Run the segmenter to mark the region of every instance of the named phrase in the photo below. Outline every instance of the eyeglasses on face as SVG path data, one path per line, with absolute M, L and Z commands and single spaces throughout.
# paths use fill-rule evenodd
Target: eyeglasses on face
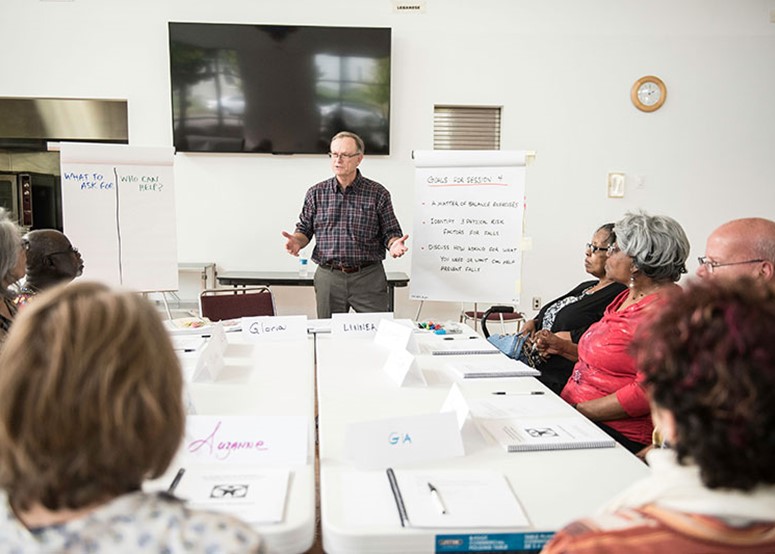
M 621 251 L 620 246 L 619 248 L 618 244 L 614 243 L 614 244 L 610 245 L 607 250 L 607 254 L 609 257 Z
M 357 153 L 338 153 L 330 152 L 329 151 L 328 156 L 333 159 L 350 159 L 359 156 L 360 153 L 356 152 Z
M 705 267 L 705 268 L 708 273 L 713 273 L 715 268 L 727 266 L 741 265 L 746 264 L 762 262 L 766 260 L 760 259 L 754 259 L 735 262 L 718 262 L 711 260 L 706 256 L 698 257 L 698 261 L 700 265 Z
M 598 252 L 606 252 L 606 253 L 613 247 L 611 246 L 604 247 L 600 246 L 597 246 L 590 243 L 586 243 L 585 248 L 585 250 L 590 252 L 594 254 Z
M 64 254 L 68 254 L 72 253 L 77 255 L 78 253 L 79 255 L 79 250 L 71 245 L 70 245 L 68 249 L 60 251 L 53 252 L 46 255 L 51 256 L 52 256 Z

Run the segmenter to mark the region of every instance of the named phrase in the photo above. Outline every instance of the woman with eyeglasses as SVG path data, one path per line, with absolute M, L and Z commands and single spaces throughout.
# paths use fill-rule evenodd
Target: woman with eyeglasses
M 651 216 L 641 212 L 628 214 L 615 224 L 616 242 L 609 248 L 605 265 L 607 277 L 628 286 L 606 309 L 601 320 L 591 326 L 578 343 L 578 359 L 561 395 L 568 402 L 633 453 L 639 453 L 651 443 L 653 428 L 648 401 L 642 385 L 642 378 L 629 351 L 630 344 L 639 325 L 654 311 L 663 306 L 665 292 L 678 288 L 675 283 L 686 270 L 685 265 L 690 249 L 689 241 L 680 225 L 674 219 L 664 216 Z
M 542 372 L 540 379 L 550 389 L 559 394 L 570 376 L 577 357 L 576 344 L 588 327 L 602 317 L 605 307 L 626 288 L 605 275 L 606 252 L 616 239 L 611 223 L 602 226 L 594 232 L 590 243 L 586 245 L 584 264 L 585 271 L 597 279 L 584 281 L 564 295 L 544 305 L 535 317 L 525 323 L 522 331 L 530 336 L 530 344 L 534 345 L 540 357 L 533 356 L 533 361 Z
M 24 269 L 26 261 L 26 253 L 21 244 L 21 231 L 19 227 L 9 216 L 8 212 L 0 207 L 0 298 L 0 342 L 3 341 L 10 327 L 17 310 L 14 303 L 15 293 L 9 288 L 24 275 Z

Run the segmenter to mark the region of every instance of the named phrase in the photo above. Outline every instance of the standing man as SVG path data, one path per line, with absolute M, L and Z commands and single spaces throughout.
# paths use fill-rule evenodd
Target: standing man
M 394 212 L 389 192 L 380 184 L 362 176 L 358 168 L 364 156 L 364 143 L 358 135 L 348 132 L 340 132 L 332 138 L 329 154 L 334 176 L 313 186 L 308 190 L 295 232 L 291 234 L 284 231 L 282 235 L 287 239 L 286 250 L 296 257 L 315 235 L 316 243 L 311 258 L 319 265 L 314 277 L 318 318 L 329 318 L 332 313 L 347 313 L 351 307 L 357 312 L 384 312 L 388 310 L 388 293 L 387 280 L 382 262 L 386 248 L 395 259 L 409 250 L 405 243 L 409 236 L 403 234 Z
M 712 232 L 706 243 L 705 255 L 699 259 L 700 265 L 697 271 L 699 277 L 707 279 L 732 279 L 745 276 L 766 281 L 775 279 L 775 222 L 764 218 L 745 218 L 728 221 Z

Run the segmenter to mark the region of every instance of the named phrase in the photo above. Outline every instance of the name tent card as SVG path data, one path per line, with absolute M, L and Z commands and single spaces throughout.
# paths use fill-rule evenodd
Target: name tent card
M 217 351 L 223 354 L 228 346 L 228 342 L 224 325 L 220 322 L 216 322 L 209 331 L 209 341 Z
M 378 324 L 378 328 L 374 340 L 375 344 L 389 348 L 393 350 L 402 349 L 408 350 L 408 346 L 413 337 L 414 328 L 405 324 L 404 322 L 396 320 L 382 319 Z
M 307 338 L 307 316 L 262 316 L 260 317 L 248 317 L 242 318 L 242 335 L 246 340 L 254 342 L 275 341 L 282 340 L 303 339 Z
M 224 355 L 227 345 L 227 341 L 223 324 L 217 323 L 209 330 L 210 335 L 206 337 L 207 341 L 201 349 L 193 370 L 190 375 L 190 380 L 196 382 L 211 382 L 216 380 L 224 366 Z M 185 378 L 189 378 L 188 374 Z
M 423 374 L 417 364 L 415 356 L 404 349 L 393 349 L 383 367 L 383 369 L 398 386 L 413 385 L 427 386 L 427 383 Z
M 385 313 L 376 312 L 374 313 L 360 313 L 332 314 L 332 335 L 336 337 L 357 337 L 376 336 L 380 321 L 385 319 L 392 320 L 394 314 L 385 312 Z
M 457 384 L 453 383 L 441 409 L 441 413 L 454 413 L 456 417 L 459 430 L 465 444 L 471 449 L 482 442 L 483 436 L 476 424 L 474 417 L 467 400 L 460 389 Z
M 443 405 L 442 404 L 441 412 L 453 412 L 455 413 L 459 428 L 462 429 L 465 423 L 471 419 L 471 412 L 468 403 L 459 387 L 455 384 L 453 384 Z
M 463 445 L 455 414 L 451 412 L 445 413 L 429 414 L 364 422 L 351 423 L 347 428 L 345 434 L 345 457 L 358 468 L 369 469 L 383 468 L 420 462 L 447 459 L 464 455 Z
M 187 419 L 185 436 L 181 451 L 183 460 L 207 463 L 218 462 L 279 466 L 298 465 L 306 465 L 308 454 L 308 422 L 304 416 L 233 416 L 189 415 Z

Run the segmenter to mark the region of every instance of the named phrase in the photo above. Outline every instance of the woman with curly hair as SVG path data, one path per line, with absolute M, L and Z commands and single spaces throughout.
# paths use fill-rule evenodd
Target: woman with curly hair
M 704 283 L 691 285 L 686 292 L 676 291 L 668 296 L 665 309 L 640 329 L 633 343 L 633 351 L 651 397 L 653 418 L 671 448 L 652 450 L 646 455 L 653 474 L 615 499 L 597 517 L 576 521 L 560 531 L 543 552 L 550 554 L 677 552 L 684 554 L 775 553 L 775 364 L 775 343 L 771 334 L 775 324 L 775 284 L 761 285 L 749 279 L 730 283 Z

